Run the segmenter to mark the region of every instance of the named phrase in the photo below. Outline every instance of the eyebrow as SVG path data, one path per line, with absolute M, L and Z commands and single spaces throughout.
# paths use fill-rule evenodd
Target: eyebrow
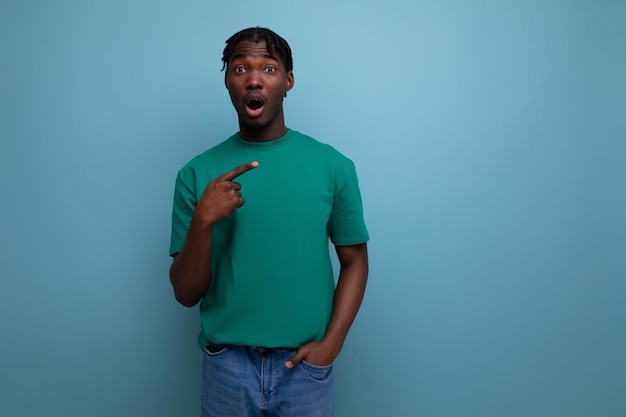
M 248 57 L 248 56 L 249 55 L 244 53 L 234 54 L 231 60 L 232 61 L 236 60 L 237 59 L 244 59 Z M 264 58 L 272 59 L 276 61 L 278 61 L 278 58 L 275 56 L 271 54 L 264 54 L 263 57 Z

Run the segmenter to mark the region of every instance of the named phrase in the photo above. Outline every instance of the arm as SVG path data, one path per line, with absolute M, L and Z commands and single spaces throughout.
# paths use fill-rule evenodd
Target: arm
M 195 211 L 187 235 L 184 246 L 180 253 L 174 255 L 172 264 L 170 268 L 170 280 L 173 287 L 176 300 L 185 306 L 191 307 L 198 303 L 199 301 L 209 288 L 212 276 L 211 265 L 211 255 L 214 223 L 209 222 L 205 223 L 197 216 Z
M 301 347 L 285 365 L 289 368 L 293 368 L 303 359 L 310 363 L 317 365 L 327 365 L 333 362 L 340 352 L 348 332 L 358 312 L 364 295 L 368 273 L 368 262 L 367 245 L 364 243 L 359 245 L 347 246 L 335 246 L 340 264 L 340 272 L 334 299 L 332 315 L 324 338 L 319 342 L 309 343 Z
M 245 203 L 240 192 L 241 184 L 231 181 L 240 175 L 258 166 L 258 162 L 252 162 L 240 166 L 220 176 L 208 184 L 199 201 L 194 211 L 182 251 L 175 255 L 170 270 L 170 280 L 173 286 L 176 299 L 182 304 L 188 307 L 193 306 L 199 302 L 209 288 L 212 279 L 211 256 L 213 237 L 213 229 L 215 224 L 229 215 Z

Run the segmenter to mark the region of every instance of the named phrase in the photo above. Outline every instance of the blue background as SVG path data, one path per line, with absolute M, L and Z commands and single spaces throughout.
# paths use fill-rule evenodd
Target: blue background
M 295 86 L 285 103 L 288 126 L 330 143 L 353 159 L 358 168 L 370 234 L 371 276 L 365 301 L 336 366 L 336 416 L 449 416 L 626 416 L 626 68 L 626 3 L 619 1 L 267 1 L 1 1 L 0 6 L 0 228 L 0 416 L 198 416 L 200 357 L 195 341 L 199 323 L 196 310 L 176 305 L 168 279 L 170 210 L 175 173 L 187 160 L 237 131 L 236 117 L 223 84 L 220 59 L 225 39 L 241 28 L 262 24 L 286 37 L 294 51 Z

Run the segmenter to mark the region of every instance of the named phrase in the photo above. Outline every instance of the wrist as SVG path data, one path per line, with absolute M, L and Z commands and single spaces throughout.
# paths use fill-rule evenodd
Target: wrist
M 213 219 L 209 217 L 205 216 L 201 216 L 195 213 L 194 214 L 191 223 L 190 228 L 192 227 L 199 230 L 207 232 L 212 232 L 214 227 L 217 222 Z
M 343 341 L 339 338 L 334 337 L 331 335 L 326 335 L 319 343 L 327 350 L 332 353 L 335 358 L 339 354 L 341 350 L 343 345 Z

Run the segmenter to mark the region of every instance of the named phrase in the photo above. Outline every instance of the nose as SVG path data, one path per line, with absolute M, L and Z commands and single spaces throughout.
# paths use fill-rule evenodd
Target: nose
M 262 88 L 262 79 L 261 75 L 259 71 L 250 71 L 247 79 L 246 88 L 249 89 L 257 89 Z

